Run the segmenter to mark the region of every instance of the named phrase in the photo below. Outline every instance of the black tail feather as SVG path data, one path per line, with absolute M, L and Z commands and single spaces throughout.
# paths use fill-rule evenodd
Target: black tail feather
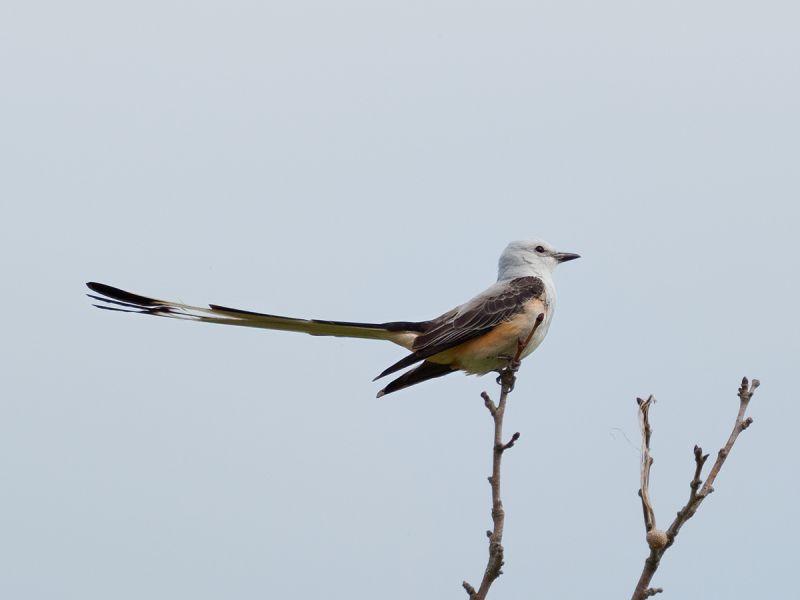
M 139 314 L 148 312 L 142 309 L 120 308 L 115 307 L 96 304 L 93 304 L 94 307 L 104 310 L 120 312 L 133 313 Z
M 147 307 L 159 305 L 161 301 L 136 294 L 105 284 L 94 282 L 87 282 L 86 285 L 93 291 L 99 294 L 120 302 L 124 305 L 132 305 L 140 307 Z M 93 298 L 108 302 L 113 302 L 105 298 L 98 298 L 97 296 L 89 295 Z
M 390 366 L 373 379 L 373 382 L 385 376 L 403 369 L 423 360 L 423 357 L 418 357 L 415 353 L 411 353 Z
M 392 381 L 377 394 L 377 398 L 385 395 L 408 387 L 424 381 L 446 375 L 455 371 L 448 365 L 444 365 L 426 361 L 417 367 L 405 373 L 396 379 Z

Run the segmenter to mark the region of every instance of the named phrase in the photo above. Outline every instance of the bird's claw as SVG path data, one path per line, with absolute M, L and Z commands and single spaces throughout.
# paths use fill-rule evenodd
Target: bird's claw
M 502 387 L 507 386 L 509 392 L 513 391 L 516 379 L 515 375 L 521 365 L 520 361 L 513 358 L 507 358 L 507 362 L 506 367 L 499 371 L 499 373 L 496 379 L 496 383 Z

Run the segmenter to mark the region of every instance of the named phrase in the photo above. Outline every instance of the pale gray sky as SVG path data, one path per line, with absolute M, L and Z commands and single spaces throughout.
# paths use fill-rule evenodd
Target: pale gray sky
M 511 239 L 537 237 L 584 256 L 556 272 L 560 304 L 546 343 L 525 362 L 507 414 L 507 429 L 523 437 L 505 460 L 506 567 L 492 598 L 629 598 L 646 554 L 639 500 L 635 396 L 655 393 L 653 495 L 660 524 L 667 525 L 688 494 L 693 443 L 715 452 L 731 430 L 740 376 L 757 376 L 764 382 L 751 408 L 756 423 L 742 436 L 709 499 L 666 556 L 655 581 L 668 598 L 741 599 L 783 595 L 795 586 L 797 474 L 798 265 L 799 10 L 793 2 L 162 2 L 10 2 L 0 8 L 2 162 L 0 256 L 6 317 L 0 351 L 0 597 L 23 600 L 287 598 L 464 598 L 462 578 L 477 583 L 486 564 L 491 422 L 478 393 L 497 390 L 492 378 L 447 377 L 376 401 L 372 377 L 404 353 L 389 344 L 207 326 L 92 310 L 82 284 L 91 279 L 166 298 L 217 303 L 280 314 L 362 321 L 430 318 L 492 283 L 498 254 Z

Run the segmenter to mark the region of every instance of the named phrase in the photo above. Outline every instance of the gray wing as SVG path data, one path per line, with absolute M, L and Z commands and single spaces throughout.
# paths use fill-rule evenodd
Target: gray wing
M 423 332 L 415 339 L 412 348 L 413 352 L 382 372 L 376 379 L 397 371 L 444 351 L 486 334 L 499 324 L 509 320 L 524 310 L 525 302 L 544 295 L 544 283 L 537 277 L 530 276 L 515 279 L 504 283 L 495 291 L 495 286 L 462 306 L 446 313 L 436 319 L 421 324 Z

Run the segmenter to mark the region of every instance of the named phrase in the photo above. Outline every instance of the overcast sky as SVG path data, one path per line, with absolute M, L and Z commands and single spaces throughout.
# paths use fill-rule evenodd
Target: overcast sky
M 540 237 L 583 258 L 558 268 L 559 305 L 547 340 L 524 364 L 506 416 L 506 430 L 523 434 L 504 462 L 506 568 L 489 598 L 629 598 L 647 554 L 638 496 L 639 438 L 634 397 L 655 393 L 652 490 L 659 525 L 666 526 L 687 498 L 695 442 L 713 454 L 727 438 L 737 409 L 736 388 L 743 374 L 763 383 L 751 406 L 754 425 L 740 438 L 710 497 L 667 554 L 653 583 L 666 589 L 664 599 L 781 597 L 796 587 L 798 474 L 796 372 L 800 353 L 798 308 L 799 10 L 793 2 L 316 2 L 5 2 L 0 10 L 0 161 L 0 268 L 5 316 L 0 352 L 0 597 L 18 600 L 198 600 L 232 598 L 465 599 L 462 579 L 478 584 L 485 565 L 490 512 L 491 420 L 478 394 L 498 392 L 493 377 L 447 376 L 376 401 L 373 377 L 405 352 L 392 344 L 213 326 L 97 311 L 84 295 L 84 281 L 101 281 L 158 297 L 307 317 L 362 321 L 415 320 L 436 316 L 494 282 L 498 255 L 510 240 Z

